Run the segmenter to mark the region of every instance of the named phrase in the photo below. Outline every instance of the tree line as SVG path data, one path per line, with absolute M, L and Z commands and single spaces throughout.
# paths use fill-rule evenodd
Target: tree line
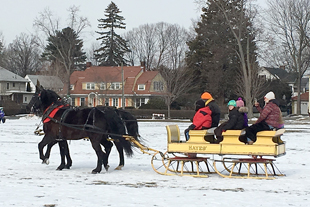
M 90 25 L 88 19 L 79 15 L 79 8 L 74 6 L 69 9 L 69 20 L 67 25 L 61 29 L 59 18 L 54 16 L 48 8 L 38 15 L 34 22 L 34 26 L 37 30 L 37 35 L 20 34 L 14 41 L 7 46 L 3 44 L 5 38 L 0 34 L 0 66 L 10 70 L 22 76 L 38 73 L 60 76 L 65 83 L 69 83 L 69 78 L 74 70 L 84 70 L 86 62 L 103 66 L 138 65 L 143 62 L 147 70 L 159 70 L 167 83 L 166 87 L 165 102 L 169 106 L 176 101 L 181 105 L 191 107 L 195 98 L 205 91 L 210 91 L 219 104 L 224 104 L 227 100 L 241 96 L 250 107 L 256 98 L 261 98 L 267 90 L 273 87 L 275 83 L 269 83 L 258 78 L 259 61 L 267 66 L 274 67 L 284 66 L 297 74 L 298 95 L 301 91 L 301 78 L 309 67 L 309 42 L 310 3 L 306 0 L 268 0 L 269 12 L 260 10 L 248 0 L 195 0 L 196 4 L 201 6 L 201 16 L 191 29 L 185 29 L 179 25 L 162 22 L 142 25 L 120 35 L 119 32 L 126 29 L 125 18 L 121 15 L 121 11 L 115 3 L 111 2 L 104 11 L 104 17 L 98 19 L 97 43 L 92 45 L 88 52 L 85 52 L 81 33 Z M 282 86 L 283 90 L 278 90 L 276 96 L 280 98 L 287 93 L 287 88 Z M 299 96 L 298 112 L 300 115 L 300 98 Z

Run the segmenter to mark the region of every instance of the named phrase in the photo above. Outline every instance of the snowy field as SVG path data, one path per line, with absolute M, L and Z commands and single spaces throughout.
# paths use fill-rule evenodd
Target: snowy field
M 291 121 L 286 120 L 286 132 L 282 138 L 286 143 L 287 155 L 277 158 L 276 163 L 277 167 L 287 176 L 271 180 L 235 179 L 223 178 L 216 174 L 212 174 L 207 178 L 198 178 L 160 175 L 153 171 L 150 162 L 152 157 L 136 150 L 134 156 L 130 158 L 125 157 L 125 166 L 122 171 L 113 170 L 118 164 L 118 153 L 114 146 L 109 160 L 110 168 L 109 172 L 103 171 L 99 174 L 90 174 L 96 165 L 96 155 L 89 142 L 82 140 L 69 142 L 73 165 L 70 170 L 55 171 L 60 162 L 58 145 L 53 148 L 49 165 L 41 164 L 38 153 L 37 145 L 41 140 L 43 136 L 37 136 L 33 133 L 40 120 L 35 118 L 30 119 L 22 118 L 19 119 L 8 119 L 6 123 L 0 125 L 0 206 L 55 206 L 59 207 L 78 206 L 111 206 L 116 207 L 159 206 L 172 207 L 212 206 L 227 207 L 236 206 L 240 207 L 253 206 L 273 207 L 278 206 L 308 206 L 310 202 L 310 123 L 309 118 Z M 139 130 L 143 138 L 147 140 L 146 145 L 157 150 L 166 151 L 166 132 L 165 125 L 172 124 L 178 124 L 182 133 L 189 123 L 157 122 L 139 122 Z

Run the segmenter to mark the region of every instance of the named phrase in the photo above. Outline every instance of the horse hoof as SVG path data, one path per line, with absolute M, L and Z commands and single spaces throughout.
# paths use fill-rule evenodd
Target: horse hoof
M 119 166 L 114 169 L 116 170 L 122 170 L 123 165 L 119 165 Z
M 44 159 L 42 163 L 43 164 L 49 165 L 49 159 Z
M 107 172 L 110 166 L 108 165 L 104 167 Z
M 93 174 L 98 174 L 99 172 L 93 170 L 92 173 Z

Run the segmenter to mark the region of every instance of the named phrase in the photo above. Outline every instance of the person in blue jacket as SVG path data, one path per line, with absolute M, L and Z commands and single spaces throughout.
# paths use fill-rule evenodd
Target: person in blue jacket
M 5 116 L 5 114 L 2 107 L 0 107 L 0 124 L 2 120 L 2 123 L 5 123 L 5 119 L 6 120 L 4 116 Z

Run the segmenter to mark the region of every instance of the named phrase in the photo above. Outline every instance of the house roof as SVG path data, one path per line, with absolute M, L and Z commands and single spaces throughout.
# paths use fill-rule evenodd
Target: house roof
M 272 75 L 278 79 L 279 79 L 283 81 L 294 83 L 295 82 L 297 77 L 297 73 L 288 73 L 285 69 L 279 68 L 264 67 L 262 67 L 266 70 Z
M 20 76 L 8 70 L 1 67 L 0 68 L 0 81 L 17 82 L 28 82 L 27 80 Z
M 102 91 L 96 90 L 87 91 L 82 89 L 82 83 L 88 83 L 86 82 L 95 83 L 99 83 L 103 82 L 107 83 L 116 82 L 122 82 L 122 67 L 102 66 L 92 66 L 83 71 L 74 71 L 70 78 L 70 84 L 74 85 L 74 90 L 71 91 L 71 94 L 87 94 L 91 92 L 95 92 L 109 94 L 119 94 L 123 92 L 120 90 L 106 90 Z M 124 90 L 125 94 L 153 94 L 156 92 L 150 92 L 150 89 L 152 81 L 159 73 L 158 71 L 143 71 L 143 67 L 142 69 L 141 66 L 123 66 L 124 74 L 124 83 L 125 81 Z M 137 90 L 138 84 L 145 84 L 145 90 Z M 62 93 L 66 93 L 66 87 L 65 87 Z
M 61 81 L 59 77 L 55 76 L 51 76 L 37 75 L 28 75 L 24 78 L 26 78 L 28 77 L 31 82 L 35 85 L 37 84 L 37 80 L 39 80 L 40 84 L 45 88 L 49 89 L 53 89 L 57 88 L 58 89 L 62 89 L 64 86 L 63 82 Z
M 300 94 L 301 101 L 309 101 L 309 92 L 305 92 L 305 93 Z M 297 96 L 292 97 L 292 100 L 295 101 L 297 100 Z

